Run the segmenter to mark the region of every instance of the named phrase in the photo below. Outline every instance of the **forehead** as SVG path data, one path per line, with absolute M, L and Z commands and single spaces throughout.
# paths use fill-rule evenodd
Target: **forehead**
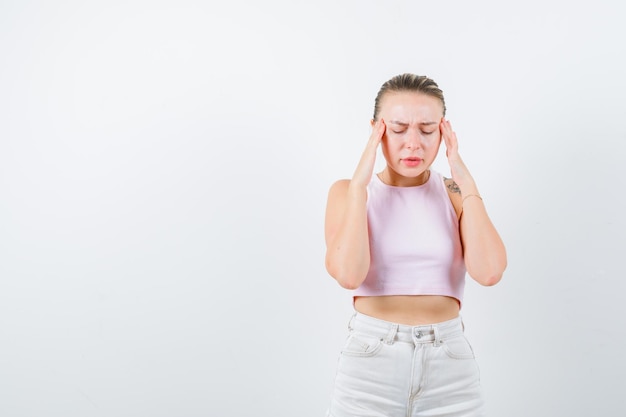
M 384 95 L 381 101 L 380 112 L 381 117 L 387 120 L 393 119 L 404 120 L 408 122 L 413 121 L 419 122 L 430 121 L 439 121 L 443 115 L 443 103 L 436 97 L 417 92 L 403 91 L 401 92 L 389 92 Z

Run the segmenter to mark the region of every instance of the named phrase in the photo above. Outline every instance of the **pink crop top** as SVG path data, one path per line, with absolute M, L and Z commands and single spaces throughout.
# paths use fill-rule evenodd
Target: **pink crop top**
M 431 170 L 431 175 L 424 185 L 409 187 L 399 187 L 386 185 L 375 174 L 368 186 L 367 212 L 368 218 L 371 263 L 369 271 L 364 282 L 353 292 L 354 296 L 412 295 L 441 295 L 456 298 L 461 304 L 463 296 L 466 272 L 459 232 L 459 226 L 456 213 L 451 203 L 441 174 Z

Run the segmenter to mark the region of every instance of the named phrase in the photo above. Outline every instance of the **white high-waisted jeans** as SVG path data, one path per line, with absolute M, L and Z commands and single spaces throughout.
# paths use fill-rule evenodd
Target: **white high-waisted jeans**
M 349 322 L 349 335 L 340 355 L 333 393 L 327 417 L 422 417 L 426 416 L 467 417 L 484 416 L 479 371 L 472 348 L 465 336 L 461 316 L 445 322 L 430 325 L 410 326 L 387 322 L 356 312 Z

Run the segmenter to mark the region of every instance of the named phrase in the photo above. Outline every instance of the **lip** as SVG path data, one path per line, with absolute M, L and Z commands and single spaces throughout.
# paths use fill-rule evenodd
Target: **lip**
M 415 167 L 421 164 L 423 160 L 423 159 L 416 157 L 410 157 L 406 158 L 402 158 L 401 161 L 405 166 L 410 167 Z

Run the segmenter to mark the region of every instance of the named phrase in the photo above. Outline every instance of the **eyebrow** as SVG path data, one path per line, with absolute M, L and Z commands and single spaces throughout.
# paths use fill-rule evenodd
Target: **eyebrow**
M 409 126 L 409 123 L 401 121 L 392 120 L 388 122 L 388 123 L 406 127 Z M 417 123 L 420 125 L 432 125 L 437 124 L 437 122 L 431 121 L 427 122 L 423 122 Z

